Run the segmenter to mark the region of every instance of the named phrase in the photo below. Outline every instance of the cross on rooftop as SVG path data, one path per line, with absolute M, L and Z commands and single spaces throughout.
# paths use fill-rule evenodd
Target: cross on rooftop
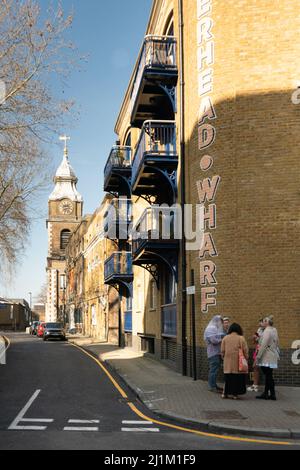
M 65 135 L 64 136 L 60 136 L 59 139 L 60 141 L 64 141 L 65 143 L 64 151 L 64 155 L 67 156 L 68 154 L 67 140 L 68 141 L 72 140 L 71 139 L 69 136 Z

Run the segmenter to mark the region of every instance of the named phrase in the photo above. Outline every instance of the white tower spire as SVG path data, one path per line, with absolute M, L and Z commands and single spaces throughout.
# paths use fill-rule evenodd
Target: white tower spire
M 64 136 L 60 136 L 59 139 L 60 141 L 64 141 L 65 142 L 64 151 L 64 156 L 67 157 L 68 157 L 68 149 L 67 142 L 71 140 L 71 138 L 69 136 L 65 135 Z
M 70 141 L 70 136 L 64 135 L 59 137 L 60 141 L 64 142 L 64 156 L 62 161 L 60 165 L 57 170 L 56 174 L 54 178 L 55 186 L 54 190 L 50 196 L 48 200 L 61 200 L 65 198 L 75 201 L 82 202 L 82 197 L 77 190 L 76 186 L 77 182 L 77 178 L 75 173 L 69 162 L 68 153 L 69 153 L 68 148 L 67 142 Z

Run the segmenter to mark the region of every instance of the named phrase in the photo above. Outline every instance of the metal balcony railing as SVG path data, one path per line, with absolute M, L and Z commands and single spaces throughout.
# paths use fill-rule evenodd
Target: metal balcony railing
M 180 208 L 177 206 L 172 207 L 152 206 L 147 208 L 133 228 L 132 235 L 134 239 L 143 238 L 155 240 L 155 239 L 168 240 L 181 239 L 181 230 L 179 214 Z
M 115 226 L 118 224 L 123 224 L 125 225 L 131 223 L 132 213 L 132 203 L 130 199 L 120 197 L 119 199 L 114 199 L 112 200 L 106 213 L 104 216 L 104 226 L 108 228 Z
M 169 71 L 173 71 L 177 69 L 177 57 L 176 53 L 177 47 L 177 41 L 175 37 L 171 36 L 152 36 L 150 35 L 145 37 L 143 45 L 140 54 L 136 75 L 134 81 L 131 98 L 131 107 L 133 108 L 139 91 L 142 78 L 146 68 L 150 71 L 156 70 Z
M 132 264 L 132 256 L 131 252 L 115 252 L 105 261 L 104 270 L 104 276 L 106 280 L 112 277 L 125 277 L 133 275 Z
M 104 176 L 105 182 L 113 169 L 119 169 L 130 168 L 131 164 L 131 147 L 128 147 L 114 146 L 111 151 L 107 162 L 104 171 Z
M 177 308 L 176 304 L 168 304 L 170 305 L 166 305 L 162 306 L 161 310 L 162 320 L 162 335 L 165 336 L 172 337 L 176 337 L 177 335 Z
M 135 180 L 143 161 L 148 157 L 175 159 L 177 157 L 176 140 L 176 126 L 174 121 L 145 121 L 141 133 L 134 156 L 132 166 L 132 181 Z
M 169 207 L 151 206 L 145 210 L 140 218 L 133 228 L 131 232 L 133 250 L 134 254 L 147 241 L 171 241 L 180 240 L 182 231 L 180 212 L 180 208 L 178 206 L 174 207 Z

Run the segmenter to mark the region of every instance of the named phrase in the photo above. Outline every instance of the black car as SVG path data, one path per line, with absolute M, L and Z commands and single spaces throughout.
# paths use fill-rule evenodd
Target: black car
M 60 323 L 46 323 L 44 327 L 43 341 L 44 340 L 45 341 L 51 338 L 58 339 L 65 341 L 66 339 L 65 331 L 63 325 Z

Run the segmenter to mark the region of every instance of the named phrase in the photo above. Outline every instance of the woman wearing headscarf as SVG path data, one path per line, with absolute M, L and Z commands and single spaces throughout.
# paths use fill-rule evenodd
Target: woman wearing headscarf
M 217 386 L 217 378 L 219 370 L 221 366 L 221 346 L 222 340 L 225 335 L 223 327 L 223 318 L 219 315 L 212 318 L 205 331 L 204 335 L 204 339 L 207 345 L 207 353 L 209 364 L 209 375 L 208 379 L 209 391 L 216 392 L 221 392 L 224 390 Z
M 273 317 L 271 316 L 265 318 L 263 322 L 264 330 L 259 350 L 257 356 L 256 360 L 256 364 L 260 367 L 262 371 L 265 376 L 265 388 L 264 393 L 256 398 L 260 399 L 271 400 L 276 400 L 275 387 L 275 383 L 273 377 L 273 371 L 278 368 L 278 362 L 280 358 L 278 333 L 276 329 L 273 325 Z

